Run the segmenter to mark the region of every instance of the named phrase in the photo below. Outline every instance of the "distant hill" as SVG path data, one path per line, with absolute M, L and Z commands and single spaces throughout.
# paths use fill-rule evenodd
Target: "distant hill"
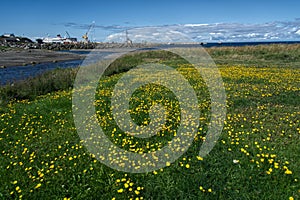
M 24 37 L 16 36 L 13 34 L 3 34 L 5 35 L 1 35 L 0 38 L 0 42 L 3 43 L 33 43 L 33 41 L 28 38 Z

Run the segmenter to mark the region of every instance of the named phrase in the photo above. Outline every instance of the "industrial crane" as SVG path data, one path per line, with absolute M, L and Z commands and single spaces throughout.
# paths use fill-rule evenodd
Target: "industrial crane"
M 83 38 L 85 43 L 88 43 L 89 42 L 88 35 L 94 26 L 95 24 L 95 22 L 94 22 L 89 26 L 88 31 L 81 37 Z
M 77 38 L 71 37 L 69 33 L 67 32 L 69 31 L 65 31 L 67 35 L 67 38 L 65 38 L 65 42 L 63 43 L 77 43 Z
M 70 34 L 66 31 L 65 31 L 69 39 L 70 38 L 71 38 Z

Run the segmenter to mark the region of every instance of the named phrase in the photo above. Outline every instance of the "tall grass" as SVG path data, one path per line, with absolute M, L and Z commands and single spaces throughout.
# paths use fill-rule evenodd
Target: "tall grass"
M 67 90 L 72 88 L 75 77 L 78 69 L 58 69 L 49 71 L 35 77 L 32 77 L 25 80 L 17 81 L 11 84 L 8 84 L 4 86 L 0 87 L 0 94 L 2 103 L 7 103 L 11 100 L 15 99 L 18 100 L 27 99 L 32 100 L 41 95 L 61 90 Z

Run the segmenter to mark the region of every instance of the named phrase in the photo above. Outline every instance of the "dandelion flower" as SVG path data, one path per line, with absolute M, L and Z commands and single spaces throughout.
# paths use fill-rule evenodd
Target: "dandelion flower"
M 36 190 L 38 188 L 41 187 L 41 183 L 38 183 L 35 187 Z
M 121 189 L 117 190 L 118 193 L 122 193 L 124 191 L 121 187 Z
M 197 156 L 197 158 L 200 162 L 201 161 L 204 159 L 200 156 Z
M 289 174 L 288 175 L 292 174 L 292 170 L 291 172 L 288 168 L 285 172 L 285 174 Z

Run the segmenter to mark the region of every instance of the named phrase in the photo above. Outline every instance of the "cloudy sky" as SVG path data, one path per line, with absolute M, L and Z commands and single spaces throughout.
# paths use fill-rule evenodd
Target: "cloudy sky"
M 34 0 L 28 1 L 17 0 L 13 1 L 5 1 L 1 2 L 1 8 L 0 34 L 7 33 L 15 33 L 16 35 L 25 36 L 32 38 L 38 37 L 53 36 L 60 34 L 64 36 L 67 30 L 71 36 L 80 38 L 87 30 L 90 24 L 95 23 L 94 27 L 90 34 L 90 38 L 97 41 L 124 41 L 125 37 L 125 30 L 128 30 L 129 36 L 133 41 L 153 41 L 172 42 L 190 40 L 199 42 L 220 41 L 249 41 L 284 40 L 300 40 L 300 1 L 284 0 L 286 1 L 256 0 L 249 1 L 231 0 L 226 1 L 220 0 L 201 1 L 195 0 L 188 0 L 184 1 L 180 0 L 153 0 L 149 1 L 133 0 L 122 1 L 106 0 L 88 0 L 84 1 L 66 0 L 62 1 L 54 0 L 50 1 L 46 0 Z

